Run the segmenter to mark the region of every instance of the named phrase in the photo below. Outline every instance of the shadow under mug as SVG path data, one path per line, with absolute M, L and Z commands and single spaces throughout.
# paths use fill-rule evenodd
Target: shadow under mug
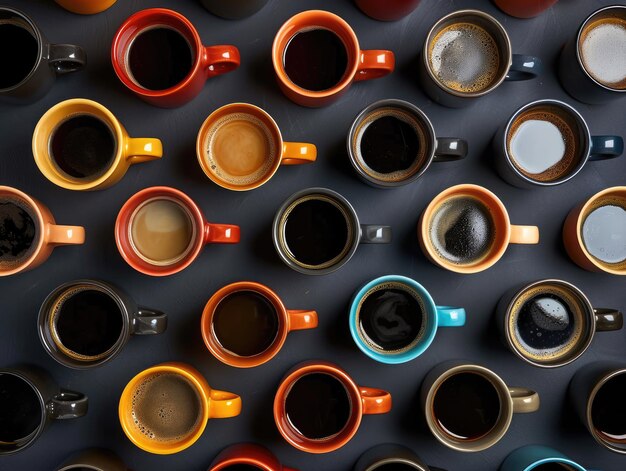
M 432 124 L 424 112 L 411 103 L 402 100 L 392 99 L 388 99 L 375 102 L 368 106 L 359 113 L 351 125 L 347 138 L 347 148 L 350 161 L 358 176 L 365 182 L 375 187 L 382 188 L 391 188 L 408 184 L 416 180 L 424 174 L 432 162 L 455 161 L 466 157 L 468 150 L 468 145 L 466 141 L 458 138 L 437 138 Z M 415 134 L 419 142 L 418 146 L 420 154 L 414 156 L 413 162 L 405 169 L 393 171 L 389 173 L 382 173 L 370 167 L 362 154 L 361 147 L 362 139 L 368 128 L 378 120 L 387 116 L 391 116 L 409 125 L 413 125 Z
M 59 363 L 65 366 L 76 369 L 87 369 L 102 365 L 118 355 L 130 339 L 131 335 L 143 335 L 158 334 L 164 332 L 167 326 L 167 316 L 162 312 L 138 306 L 126 293 L 111 284 L 96 280 L 84 279 L 66 283 L 58 287 L 47 296 L 40 309 L 38 317 L 38 332 L 41 343 L 48 354 Z M 62 335 L 59 325 L 63 304 L 82 292 L 97 292 L 106 296 L 114 303 L 121 321 L 119 325 L 119 335 L 108 349 L 94 355 L 82 354 L 73 350 L 63 343 Z M 86 346 L 88 338 L 94 343 L 103 342 L 102 338 L 94 339 L 88 332 L 98 332 L 99 337 L 105 336 L 108 330 L 101 325 L 97 327 L 92 324 L 96 322 L 102 322 L 104 318 L 98 318 L 89 311 L 87 306 L 83 312 L 74 313 L 70 316 L 71 320 L 77 322 L 77 314 L 82 317 L 79 322 L 89 323 L 93 327 L 67 326 L 76 336 L 76 331 L 82 332 L 82 347 Z
M 499 471 L 531 471 L 535 469 L 540 469 L 542 465 L 547 465 L 552 464 L 555 466 L 561 465 L 564 471 L 591 471 L 570 459 L 562 453 L 550 447 L 535 445 L 528 445 L 516 449 L 508 455 L 500 466 Z
M 3 25 L 12 25 L 17 27 L 16 31 L 23 30 L 36 41 L 36 46 L 30 53 L 29 59 L 32 65 L 28 70 L 24 69 L 20 75 L 13 75 L 13 79 L 3 77 L 6 71 L 15 66 L 12 62 L 17 59 L 14 54 L 25 54 L 25 47 L 15 47 L 10 54 L 4 53 L 2 70 L 0 74 L 0 101 L 16 104 L 29 103 L 42 98 L 52 86 L 57 76 L 82 69 L 86 63 L 86 56 L 84 50 L 79 46 L 68 44 L 51 44 L 32 20 L 19 10 L 3 6 L 0 9 L 0 20 Z M 23 33 L 21 38 L 16 35 L 15 42 L 25 39 Z M 25 61 L 22 56 L 19 61 Z
M 99 13 L 106 10 L 115 4 L 117 0 L 55 0 L 57 4 L 58 4 L 67 10 L 74 13 L 86 15 Z
M 71 99 L 59 103 L 48 110 L 40 119 L 33 134 L 32 146 L 35 162 L 42 173 L 48 180 L 60 187 L 71 190 L 98 190 L 110 187 L 121 180 L 131 165 L 150 161 L 161 158 L 163 153 L 161 140 L 153 138 L 131 138 L 122 124 L 109 110 L 102 105 L 94 101 L 85 99 Z M 56 161 L 52 151 L 52 143 L 56 133 L 63 124 L 79 116 L 86 116 L 97 119 L 107 127 L 114 142 L 114 151 L 106 167 L 91 175 L 74 176 L 64 171 Z M 77 152 L 79 148 L 72 151 Z
M 330 12 L 319 10 L 310 10 L 296 14 L 285 22 L 276 34 L 272 47 L 272 61 L 279 87 L 288 98 L 301 106 L 314 107 L 326 106 L 339 99 L 355 81 L 361 81 L 383 77 L 391 73 L 395 66 L 395 58 L 393 52 L 386 50 L 361 50 L 356 34 L 347 22 L 340 17 Z M 290 42 L 295 35 L 303 31 L 309 31 L 315 29 L 327 29 L 339 37 L 345 47 L 347 55 L 347 64 L 346 71 L 340 81 L 330 88 L 322 91 L 309 90 L 296 85 L 289 77 L 285 69 L 284 62 L 285 52 Z
M 398 20 L 410 14 L 419 4 L 421 0 L 355 0 L 356 5 L 367 15 L 374 19 L 382 21 L 393 21 Z
M 520 18 L 529 18 L 537 16 L 558 2 L 558 0 L 494 0 L 494 3 L 504 12 L 512 16 Z
M 414 280 L 407 277 L 396 275 L 389 275 L 377 278 L 365 284 L 353 296 L 349 313 L 349 326 L 352 337 L 358 348 L 369 357 L 382 363 L 391 364 L 398 364 L 410 361 L 422 355 L 434 340 L 438 327 L 459 327 L 465 324 L 466 313 L 464 309 L 447 306 L 436 306 L 431 296 L 425 288 Z M 409 340 L 408 346 L 395 350 L 386 350 L 377 344 L 364 330 L 361 320 L 363 305 L 366 299 L 377 291 L 386 289 L 404 291 L 418 300 L 420 312 L 413 313 L 415 317 L 419 316 L 422 324 L 418 329 L 417 336 Z M 385 312 L 385 321 L 390 324 L 407 325 L 406 314 L 395 312 Z M 405 336 L 407 332 L 396 332 L 395 336 L 391 335 L 391 327 L 386 336 L 388 340 L 394 338 L 399 339 Z
M 97 448 L 90 448 L 74 454 L 68 458 L 60 465 L 54 471 L 84 471 L 88 470 L 93 471 L 129 471 L 129 469 L 115 453 L 107 449 Z
M 289 333 L 296 330 L 311 329 L 317 327 L 318 319 L 316 311 L 312 310 L 288 310 L 276 293 L 266 286 L 259 283 L 243 281 L 230 284 L 223 287 L 211 297 L 204 308 L 201 320 L 201 331 L 205 345 L 216 358 L 224 363 L 235 367 L 246 368 L 258 366 L 271 360 L 280 350 L 284 344 Z M 214 317 L 220 303 L 232 295 L 244 292 L 253 293 L 261 296 L 272 305 L 276 319 L 276 332 L 273 339 L 263 351 L 249 356 L 240 355 L 227 349 L 221 342 L 214 325 Z M 243 321 L 239 329 L 252 328 Z M 253 305 L 249 305 L 250 310 L 255 309 Z M 238 310 L 243 311 L 245 307 L 241 306 Z M 259 314 L 255 310 L 254 314 L 257 318 Z
M 404 446 L 390 443 L 377 445 L 369 449 L 360 456 L 352 471 L 375 471 L 379 469 L 390 470 L 394 469 L 394 465 L 398 466 L 401 470 L 415 469 L 417 471 L 446 471 L 440 468 L 430 467 L 425 464 L 415 452 L 409 448 Z
M 271 179 L 281 165 L 295 165 L 315 162 L 317 155 L 317 150 L 314 144 L 295 142 L 284 142 L 279 126 L 269 114 L 259 107 L 245 103 L 233 103 L 219 108 L 210 114 L 202 125 L 197 137 L 196 147 L 197 157 L 203 171 L 214 183 L 229 190 L 242 191 L 258 188 Z M 257 147 L 259 135 L 265 136 L 264 147 Z M 258 162 L 259 153 L 262 153 L 263 162 Z M 220 132 L 225 132 L 226 136 L 220 138 Z M 237 123 L 242 127 L 236 132 Z M 221 150 L 225 145 L 230 148 Z M 233 128 L 232 134 L 227 128 Z M 217 141 L 221 141 L 218 149 Z M 222 150 L 223 155 L 219 155 Z
M 230 0 L 226 1 L 220 0 L 200 0 L 203 6 L 213 14 L 226 19 L 235 20 L 244 18 L 253 15 L 265 6 L 269 0 Z
M 260 445 L 253 443 L 239 443 L 227 447 L 217 455 L 211 464 L 208 471 L 215 471 L 228 470 L 232 467 L 235 468 L 239 465 L 246 469 L 246 467 L 267 471 L 298 471 L 294 468 L 290 468 L 282 465 L 276 456 L 268 449 Z

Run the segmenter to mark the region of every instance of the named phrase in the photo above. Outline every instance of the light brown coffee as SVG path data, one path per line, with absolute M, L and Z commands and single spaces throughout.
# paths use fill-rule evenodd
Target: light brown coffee
M 587 72 L 597 81 L 610 88 L 622 90 L 626 89 L 626 19 L 618 17 L 605 17 L 591 22 L 584 28 L 580 37 L 579 51 L 582 62 Z
M 583 244 L 589 255 L 601 264 L 615 270 L 626 270 L 626 198 L 614 195 L 606 195 L 599 198 L 588 207 L 583 216 L 580 234 Z

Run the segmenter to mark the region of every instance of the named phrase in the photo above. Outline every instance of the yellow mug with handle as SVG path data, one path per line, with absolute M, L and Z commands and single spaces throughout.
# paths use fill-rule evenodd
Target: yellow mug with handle
M 118 0 L 55 0 L 58 4 L 67 10 L 74 13 L 87 15 L 88 14 L 94 14 L 99 13 L 111 7 Z

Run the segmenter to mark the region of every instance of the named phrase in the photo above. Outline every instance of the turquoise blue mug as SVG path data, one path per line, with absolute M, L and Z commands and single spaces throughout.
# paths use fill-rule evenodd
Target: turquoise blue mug
M 425 288 L 413 279 L 397 275 L 387 275 L 375 279 L 362 286 L 352 298 L 349 317 L 350 332 L 356 344 L 362 352 L 374 360 L 388 364 L 398 364 L 413 360 L 424 352 L 431 345 L 439 326 L 456 327 L 465 325 L 466 312 L 463 308 L 444 306 L 436 306 L 431 296 Z
M 560 452 L 552 448 L 538 445 L 528 445 L 517 449 L 508 455 L 500 467 L 500 471 L 541 471 L 544 465 L 553 465 L 548 469 L 554 469 L 554 465 L 561 465 L 564 471 L 591 471 L 571 460 Z

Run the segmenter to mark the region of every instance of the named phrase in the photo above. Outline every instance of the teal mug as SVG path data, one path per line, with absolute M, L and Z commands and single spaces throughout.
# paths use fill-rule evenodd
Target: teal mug
M 560 466 L 563 471 L 590 471 L 579 464 L 573 461 L 560 452 L 552 448 L 536 445 L 528 445 L 518 448 L 509 454 L 500 467 L 500 471 L 541 471 L 545 468 L 555 470 Z
M 375 279 L 362 286 L 352 298 L 349 317 L 350 332 L 356 344 L 363 353 L 377 361 L 388 364 L 400 364 L 414 359 L 423 353 L 433 341 L 438 327 L 456 327 L 465 325 L 466 312 L 463 308 L 444 306 L 436 306 L 431 296 L 424 287 L 411 278 L 397 275 L 387 275 Z

